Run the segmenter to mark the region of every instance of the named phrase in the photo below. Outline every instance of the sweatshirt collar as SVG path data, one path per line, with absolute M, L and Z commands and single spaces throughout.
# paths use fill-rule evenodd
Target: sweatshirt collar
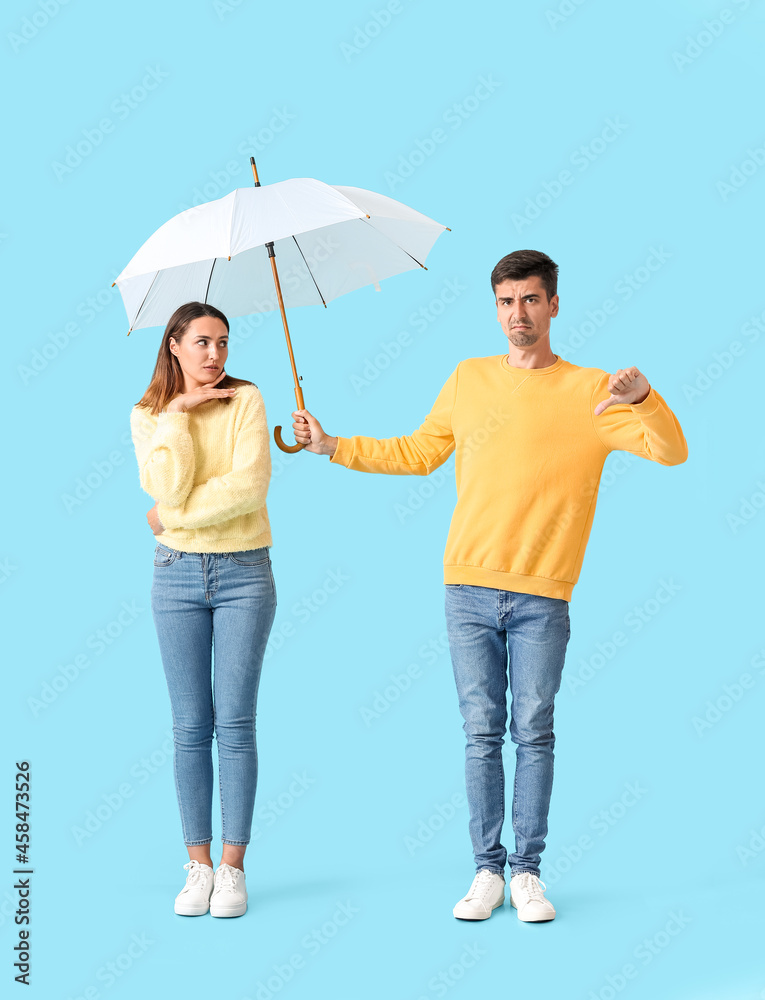
M 501 364 L 505 371 L 522 376 L 540 376 L 550 374 L 558 370 L 563 366 L 564 362 L 561 357 L 556 355 L 556 360 L 553 364 L 546 367 L 536 368 L 521 368 L 513 366 L 508 363 L 508 356 L 504 354 L 501 358 Z

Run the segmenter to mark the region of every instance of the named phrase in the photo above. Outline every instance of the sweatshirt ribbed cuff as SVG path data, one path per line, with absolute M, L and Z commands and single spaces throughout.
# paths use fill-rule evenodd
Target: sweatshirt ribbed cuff
M 654 412 L 659 406 L 659 401 L 652 387 L 650 387 L 647 397 L 642 402 L 630 404 L 633 409 L 640 414 L 647 415 Z
M 330 457 L 330 461 L 347 467 L 353 455 L 353 447 L 350 439 L 338 436 L 337 441 L 337 446 L 334 454 Z

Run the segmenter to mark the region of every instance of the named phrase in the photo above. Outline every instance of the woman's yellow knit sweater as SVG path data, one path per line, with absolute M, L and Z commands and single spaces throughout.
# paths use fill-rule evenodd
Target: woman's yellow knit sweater
M 240 385 L 229 403 L 217 398 L 206 401 L 186 412 L 163 412 L 156 416 L 136 405 L 131 412 L 131 432 L 138 462 L 141 487 L 157 502 L 157 513 L 165 531 L 156 538 L 170 548 L 192 552 L 230 552 L 273 545 L 265 500 L 271 475 L 270 440 L 262 396 L 256 385 Z

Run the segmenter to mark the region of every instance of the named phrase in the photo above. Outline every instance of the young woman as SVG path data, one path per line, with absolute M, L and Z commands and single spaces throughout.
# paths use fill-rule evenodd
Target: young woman
M 262 396 L 254 383 L 225 374 L 229 327 L 226 317 L 211 305 L 191 301 L 177 309 L 166 326 L 150 385 L 131 413 L 131 428 L 143 489 L 157 501 L 146 517 L 158 540 L 155 550 L 151 605 L 172 708 L 174 743 L 174 774 L 184 839 L 189 855 L 187 882 L 175 900 L 175 913 L 187 915 L 240 916 L 248 908 L 243 859 L 250 837 L 257 776 L 255 709 L 263 656 L 275 614 L 276 597 L 269 552 L 272 541 L 265 500 L 271 472 L 268 429 Z M 213 872 L 210 850 L 213 784 L 212 735 L 217 741 L 223 846 L 220 866 Z M 213 642 L 215 677 L 211 680 Z

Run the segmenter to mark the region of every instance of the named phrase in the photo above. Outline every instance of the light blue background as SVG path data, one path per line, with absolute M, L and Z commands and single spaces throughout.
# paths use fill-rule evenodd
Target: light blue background
M 33 761 L 33 997 L 358 998 L 568 997 L 765 998 L 760 929 L 765 856 L 761 739 L 765 675 L 752 661 L 763 646 L 761 556 L 765 527 L 761 389 L 765 295 L 761 281 L 765 138 L 760 107 L 764 3 L 567 0 L 520 4 L 481 3 L 449 8 L 429 0 L 402 0 L 379 32 L 383 1 L 292 5 L 135 2 L 129 7 L 70 0 L 20 43 L 13 38 L 40 8 L 31 1 L 3 9 L 4 174 L 0 247 L 4 284 L 6 475 L 2 584 L 7 698 L 3 762 L 8 807 L 16 758 Z M 168 747 L 170 711 L 149 605 L 154 540 L 144 518 L 153 501 L 140 490 L 127 416 L 149 382 L 161 329 L 131 333 L 113 280 L 152 231 L 186 206 L 250 184 L 248 136 L 259 136 L 256 159 L 263 184 L 299 175 L 386 192 L 448 226 L 421 270 L 289 316 L 307 404 L 331 433 L 386 436 L 414 431 L 459 359 L 504 351 L 488 280 L 495 261 L 515 248 L 543 249 L 559 263 L 561 309 L 552 329 L 552 349 L 574 363 L 613 371 L 636 363 L 676 412 L 690 444 L 688 463 L 671 469 L 618 453 L 609 457 L 587 555 L 571 604 L 572 635 L 556 717 L 556 779 L 542 875 L 560 915 L 550 925 L 524 925 L 508 904 L 485 923 L 456 922 L 450 911 L 473 877 L 463 793 L 463 738 L 444 635 L 441 559 L 454 498 L 451 460 L 441 480 L 357 475 L 308 454 L 284 457 L 275 449 L 269 504 L 279 605 L 273 635 L 291 623 L 295 633 L 266 659 L 259 701 L 260 786 L 247 868 L 251 910 L 242 920 L 182 919 L 171 912 L 185 860 Z M 271 423 L 290 424 L 292 382 L 277 313 L 256 324 L 235 320 L 228 369 L 259 384 Z M 0 931 L 6 980 L 12 981 L 12 818 L 6 810 Z M 80 163 L 58 177 L 55 164 L 106 116 L 114 126 Z M 352 381 L 403 330 L 413 342 L 365 387 Z M 464 290 L 435 320 L 416 330 L 410 316 L 439 298 L 447 278 Z M 533 220 L 513 221 L 566 168 L 574 179 Z M 127 114 L 120 95 L 139 85 L 150 66 L 167 75 Z M 43 709 L 33 703 L 79 654 L 88 661 Z M 571 336 L 610 297 L 618 311 L 574 348 Z M 473 96 L 483 76 L 495 88 L 454 128 L 454 106 Z M 426 157 L 411 156 L 439 126 L 447 137 Z M 391 678 L 414 664 L 414 680 L 396 699 Z M 654 247 L 669 255 L 658 271 L 639 271 Z M 622 123 L 613 142 L 593 144 L 610 119 Z M 94 488 L 77 504 L 66 500 L 89 474 Z M 297 953 L 304 964 L 288 979 L 276 970 Z M 380 695 L 385 710 L 366 724 L 361 712 Z M 612 657 L 607 642 L 620 629 L 629 639 Z M 618 290 L 629 274 L 640 285 L 630 298 Z M 339 903 L 356 911 L 342 926 L 334 917 Z M 670 601 L 654 600 L 663 580 L 674 587 Z M 390 176 L 420 158 L 407 178 Z

